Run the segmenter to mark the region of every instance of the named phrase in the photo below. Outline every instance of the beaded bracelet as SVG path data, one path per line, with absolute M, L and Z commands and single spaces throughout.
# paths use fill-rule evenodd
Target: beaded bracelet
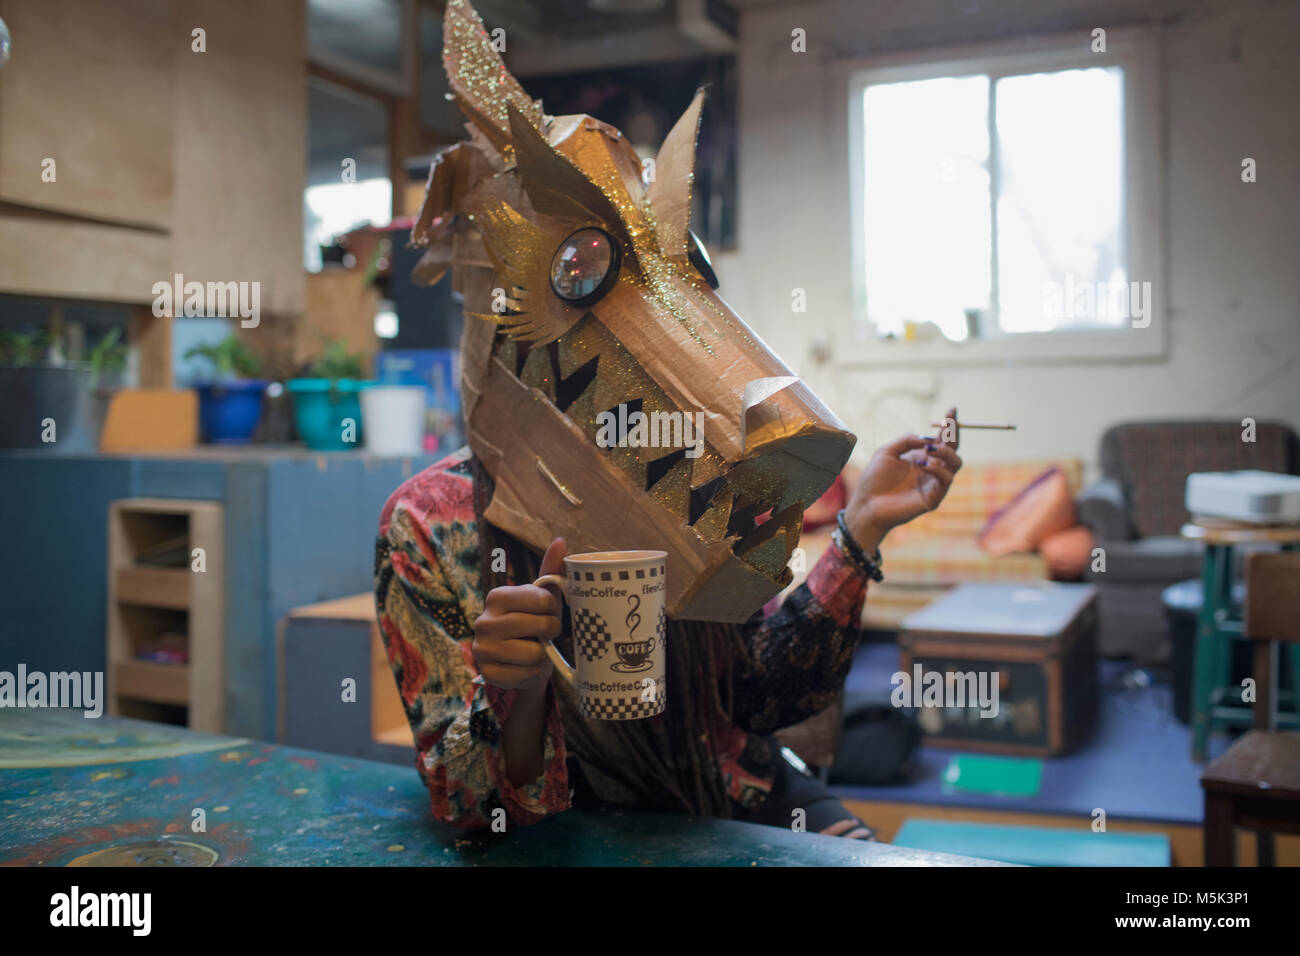
M 853 537 L 847 525 L 845 510 L 841 509 L 837 514 L 837 527 L 832 533 L 832 540 L 857 568 L 874 581 L 879 582 L 883 580 L 883 573 L 881 569 L 882 557 L 878 547 L 872 556 L 867 556 Z

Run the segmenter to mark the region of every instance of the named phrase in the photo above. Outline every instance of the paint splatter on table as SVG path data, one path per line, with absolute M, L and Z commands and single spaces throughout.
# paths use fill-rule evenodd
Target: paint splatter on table
M 58 711 L 17 711 L 0 709 L 0 865 L 656 865 L 935 865 L 984 863 L 969 859 L 725 821 L 642 813 L 569 811 L 543 823 L 505 834 L 471 833 L 436 824 L 429 816 L 427 794 L 413 769 L 232 738 L 196 734 L 185 729 L 111 717 L 90 720 Z M 68 729 L 73 716 L 94 730 Z
M 247 743 L 247 739 L 226 737 L 196 732 L 181 727 L 120 718 L 86 718 L 82 711 L 49 709 L 0 709 L 0 769 L 66 766 L 135 761 L 203 752 Z

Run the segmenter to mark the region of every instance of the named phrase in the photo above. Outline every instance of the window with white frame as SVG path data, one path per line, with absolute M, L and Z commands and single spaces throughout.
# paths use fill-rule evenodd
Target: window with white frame
M 1150 116 L 1136 117 L 1129 58 L 1042 51 L 926 64 L 914 62 L 855 73 L 850 84 L 851 174 L 853 178 L 857 312 L 869 338 L 924 339 L 928 323 L 950 342 L 1061 338 L 1063 333 L 1112 333 L 1144 328 L 1150 321 L 1152 259 L 1150 213 L 1133 202 L 1134 166 L 1150 165 L 1134 153 L 1152 148 L 1154 137 L 1135 145 L 1134 130 L 1152 126 Z

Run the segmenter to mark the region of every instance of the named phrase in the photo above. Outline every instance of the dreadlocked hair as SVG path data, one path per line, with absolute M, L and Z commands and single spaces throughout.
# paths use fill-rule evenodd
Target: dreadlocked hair
M 584 718 L 574 689 L 564 679 L 552 682 L 558 697 L 567 749 L 577 757 L 594 790 L 617 793 L 633 806 L 711 817 L 732 817 L 732 804 L 718 762 L 717 727 L 729 725 L 734 703 L 732 663 L 746 653 L 738 627 L 728 624 L 667 619 L 665 639 L 667 706 L 662 720 L 601 721 Z M 491 556 L 496 548 L 503 549 L 517 582 L 533 581 L 540 573 L 540 558 L 520 541 L 494 527 L 482 518 L 495 485 L 476 457 L 471 457 L 475 507 L 480 539 L 480 583 L 483 593 L 509 583 L 508 572 L 493 571 Z M 568 607 L 563 613 L 563 633 L 556 643 L 567 651 L 572 645 Z

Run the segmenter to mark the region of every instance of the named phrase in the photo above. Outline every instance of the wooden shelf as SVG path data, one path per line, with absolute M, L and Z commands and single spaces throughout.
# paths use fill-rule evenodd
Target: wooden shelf
M 124 603 L 188 611 L 191 603 L 191 586 L 194 575 L 189 569 L 167 568 L 149 568 L 137 566 L 117 569 L 117 601 Z
M 114 664 L 113 684 L 117 696 L 160 703 L 188 705 L 190 700 L 189 686 L 191 677 L 189 664 L 166 664 L 142 661 L 124 661 Z
M 222 505 L 207 501 L 139 498 L 113 501 L 109 506 L 109 605 L 107 643 L 109 712 L 115 714 L 139 702 L 185 707 L 185 722 L 190 728 L 213 733 L 224 733 L 224 557 Z M 139 660 L 136 656 L 164 638 L 173 645 L 183 642 L 190 661 L 185 665 Z M 140 564 L 142 557 L 157 558 L 185 562 L 177 568 Z M 202 570 L 196 570 L 190 560 L 194 549 L 203 549 Z

